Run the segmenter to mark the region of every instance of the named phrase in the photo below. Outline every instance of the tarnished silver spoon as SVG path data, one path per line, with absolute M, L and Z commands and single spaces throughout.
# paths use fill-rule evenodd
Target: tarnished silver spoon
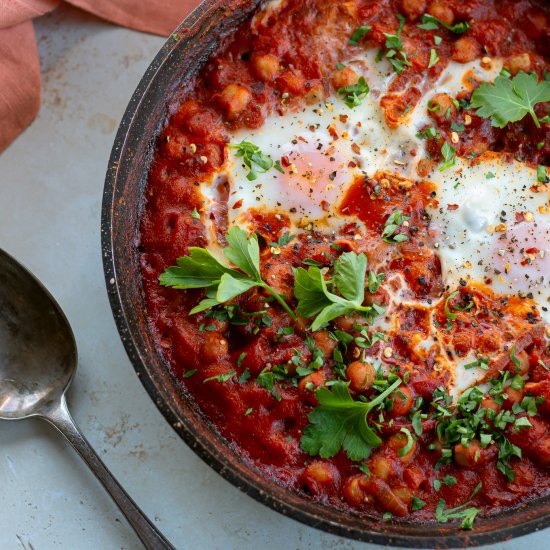
M 0 419 L 16 420 L 38 416 L 48 421 L 62 433 L 88 465 L 116 503 L 147 549 L 161 550 L 174 548 L 155 527 L 115 479 L 79 430 L 68 410 L 65 395 L 70 385 L 77 367 L 77 352 L 76 343 L 69 323 L 56 301 L 39 281 L 13 258 L 0 249 Z

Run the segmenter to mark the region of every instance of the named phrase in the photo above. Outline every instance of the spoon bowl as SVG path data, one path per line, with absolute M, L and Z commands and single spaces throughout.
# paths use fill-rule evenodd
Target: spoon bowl
M 76 342 L 67 318 L 51 294 L 30 272 L 0 248 L 0 419 L 16 420 L 37 416 L 46 420 L 61 432 L 84 460 L 109 493 L 148 550 L 174 550 L 169 541 L 161 534 L 124 490 L 109 471 L 77 427 L 68 410 L 65 395 L 70 385 L 77 367 L 77 351 Z
M 20 419 L 38 415 L 55 404 L 70 385 L 77 365 L 77 351 L 75 339 L 67 319 L 54 299 L 41 283 L 26 269 L 5 252 L 0 249 L 0 419 Z

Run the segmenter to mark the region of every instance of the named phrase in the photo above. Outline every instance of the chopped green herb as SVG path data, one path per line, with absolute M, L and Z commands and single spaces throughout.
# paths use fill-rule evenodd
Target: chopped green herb
M 444 171 L 450 168 L 455 165 L 456 159 L 456 151 L 455 147 L 449 145 L 449 143 L 445 141 L 441 149 L 441 153 L 443 157 L 443 163 L 439 166 L 439 171 Z
M 204 383 L 212 381 L 217 381 L 223 383 L 227 382 L 230 379 L 236 374 L 236 370 L 233 370 L 228 373 L 226 373 L 210 377 L 203 380 L 203 384 Z
M 437 64 L 437 63 L 440 59 L 437 54 L 436 50 L 432 48 L 430 52 L 430 58 L 428 68 L 432 68 L 433 66 Z
M 353 108 L 359 106 L 369 91 L 369 87 L 364 77 L 361 76 L 356 84 L 345 86 L 339 89 L 337 93 L 343 97 L 346 104 L 349 108 Z
M 249 408 L 245 411 L 244 416 L 248 416 L 249 415 L 253 412 L 253 408 L 251 407 Z
M 349 42 L 352 46 L 353 45 L 357 46 L 371 29 L 373 27 L 366 25 L 368 26 L 361 26 L 355 30 L 351 37 L 350 38 Z
M 457 480 L 456 477 L 451 475 L 446 475 L 442 480 L 443 484 L 447 486 L 454 486 L 457 484 Z
M 542 183 L 548 183 L 549 179 L 546 167 L 542 165 L 538 165 L 537 168 L 537 180 Z
M 375 272 L 369 270 L 368 277 L 368 287 L 369 293 L 374 294 L 379 290 L 381 284 L 385 278 L 385 274 L 383 273 L 376 274 Z
M 402 225 L 410 219 L 410 216 L 404 216 L 402 210 L 395 210 L 388 218 L 385 223 L 383 231 L 381 235 L 382 240 L 387 243 L 392 244 L 404 242 L 409 240 L 409 238 L 406 234 L 397 232 Z
M 408 429 L 403 427 L 400 431 L 404 433 L 407 439 L 406 443 L 403 447 L 398 450 L 398 455 L 399 457 L 403 457 L 407 455 L 412 449 L 414 444 L 414 440 L 409 430 Z
M 494 173 L 490 172 L 489 171 L 486 175 L 486 179 L 492 179 L 496 177 Z
M 462 34 L 466 32 L 471 26 L 466 22 L 460 22 L 454 25 L 449 25 L 445 23 L 439 19 L 431 15 L 427 14 L 423 14 L 421 22 L 418 27 L 424 30 L 436 30 L 440 26 L 456 34 Z
M 199 369 L 192 369 L 190 370 L 185 372 L 182 376 L 182 378 L 188 378 L 194 375 L 198 370 Z
M 200 215 L 195 207 L 192 212 L 191 215 L 194 219 L 200 219 Z
M 411 509 L 412 511 L 416 511 L 420 510 L 426 506 L 426 502 L 417 497 L 413 497 L 412 500 L 411 505 Z
M 435 45 L 440 45 L 442 41 L 442 37 L 435 35 L 433 36 Z

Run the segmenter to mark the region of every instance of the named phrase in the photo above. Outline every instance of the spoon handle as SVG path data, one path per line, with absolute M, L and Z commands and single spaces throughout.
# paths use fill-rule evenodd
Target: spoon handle
M 118 482 L 110 472 L 81 432 L 71 416 L 67 406 L 64 394 L 58 404 L 54 404 L 46 413 L 40 415 L 61 432 L 87 464 L 114 500 L 144 545 L 149 550 L 175 550 L 171 543 L 156 528 Z

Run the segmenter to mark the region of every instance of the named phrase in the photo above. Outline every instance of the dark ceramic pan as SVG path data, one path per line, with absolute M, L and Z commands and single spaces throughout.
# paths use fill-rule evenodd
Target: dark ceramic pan
M 131 99 L 118 131 L 109 163 L 104 192 L 102 218 L 102 245 L 105 275 L 111 305 L 119 332 L 133 366 L 149 394 L 172 427 L 201 458 L 233 484 L 257 500 L 294 519 L 328 532 L 374 543 L 410 547 L 465 547 L 496 542 L 523 535 L 550 525 L 550 498 L 539 499 L 519 508 L 477 520 L 474 532 L 466 532 L 449 525 L 425 525 L 402 522 L 385 523 L 326 507 L 305 497 L 291 492 L 261 475 L 242 461 L 216 432 L 173 378 L 157 349 L 148 325 L 138 265 L 136 241 L 147 175 L 155 141 L 167 114 L 167 106 L 177 87 L 202 66 L 223 36 L 230 32 L 254 10 L 261 0 L 206 0 L 179 26 L 160 51 L 148 69 Z

